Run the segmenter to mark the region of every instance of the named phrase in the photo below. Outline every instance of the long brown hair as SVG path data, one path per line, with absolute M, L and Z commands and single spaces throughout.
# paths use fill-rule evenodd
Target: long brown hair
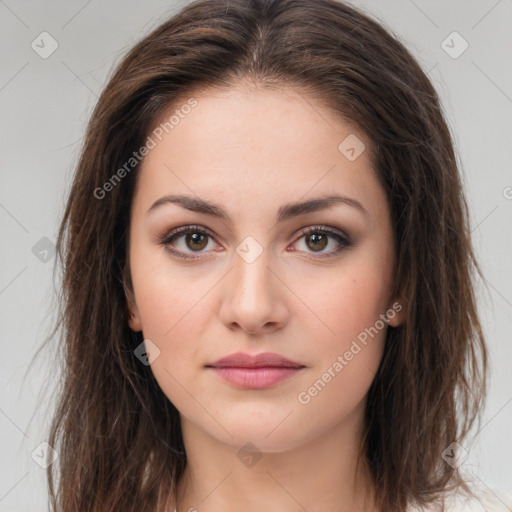
M 358 125 L 372 143 L 373 165 L 389 199 L 396 243 L 397 264 L 393 295 L 402 297 L 407 313 L 404 324 L 388 330 L 383 358 L 367 398 L 363 452 L 375 484 L 379 510 L 403 512 L 410 505 L 424 506 L 439 502 L 449 488 L 470 489 L 458 469 L 443 460 L 442 453 L 453 441 L 461 444 L 480 415 L 486 392 L 487 354 L 475 298 L 475 279 L 481 273 L 471 245 L 468 210 L 452 140 L 434 87 L 403 45 L 376 21 L 337 0 L 196 0 L 183 8 L 136 45 L 122 60 L 102 93 L 92 114 L 57 239 L 57 262 L 62 265 L 62 305 L 55 331 L 60 331 L 63 354 L 62 388 L 47 440 L 59 453 L 58 463 L 47 468 L 52 511 L 61 512 L 162 510 L 174 503 L 176 487 L 187 463 L 177 410 L 160 389 L 149 367 L 134 357 L 134 350 L 144 339 L 129 329 L 126 297 L 131 287 L 127 256 L 129 215 L 139 163 L 129 160 L 143 146 L 162 113 L 203 87 L 231 87 L 244 78 L 263 88 L 294 85 L 330 108 L 335 114 Z

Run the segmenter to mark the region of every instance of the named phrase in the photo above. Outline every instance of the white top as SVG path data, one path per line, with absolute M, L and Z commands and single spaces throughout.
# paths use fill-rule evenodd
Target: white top
M 510 493 L 507 495 L 502 492 L 488 488 L 473 489 L 478 494 L 478 498 L 469 499 L 459 493 L 454 496 L 447 497 L 446 502 L 446 510 L 450 512 L 510 512 L 512 509 L 512 494 Z M 410 507 L 410 512 L 419 512 L 418 509 Z M 435 508 L 423 512 L 438 512 Z
M 512 509 L 512 492 L 507 495 L 503 493 L 489 488 L 480 492 L 478 499 L 468 499 L 459 495 L 454 498 L 447 499 L 447 509 L 450 512 L 510 512 Z M 418 512 L 418 509 L 410 507 L 410 512 Z M 433 508 L 430 512 L 436 512 Z M 175 508 L 173 512 L 178 512 Z

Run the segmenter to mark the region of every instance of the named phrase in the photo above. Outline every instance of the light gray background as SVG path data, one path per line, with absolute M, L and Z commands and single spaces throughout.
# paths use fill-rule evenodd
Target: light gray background
M 0 219 L 2 242 L 0 273 L 0 299 L 3 355 L 0 359 L 0 511 L 46 511 L 46 474 L 30 456 L 44 440 L 49 408 L 45 403 L 33 419 L 40 390 L 48 388 L 48 361 L 36 363 L 23 381 L 28 363 L 47 334 L 51 310 L 53 257 L 40 240 L 45 237 L 54 242 L 67 188 L 88 117 L 114 63 L 134 43 L 185 2 L 155 0 L 130 2 L 66 1 L 0 0 L 0 97 L 1 118 L 0 158 L 1 164 Z M 512 120 L 512 0 L 435 0 L 353 0 L 354 4 L 378 18 L 403 40 L 424 67 L 441 96 L 459 149 L 471 212 L 474 241 L 486 278 L 489 294 L 481 286 L 480 299 L 481 314 L 490 349 L 492 370 L 489 397 L 483 422 L 463 466 L 486 489 L 491 489 L 503 501 L 503 510 L 512 510 L 512 393 L 510 365 L 512 358 L 512 272 L 511 222 L 512 216 L 511 130 Z M 57 50 L 45 60 L 30 47 L 34 40 L 42 47 L 40 34 L 46 30 L 58 43 Z M 470 46 L 455 59 L 446 52 L 458 53 L 465 43 L 457 36 L 448 36 L 456 30 Z

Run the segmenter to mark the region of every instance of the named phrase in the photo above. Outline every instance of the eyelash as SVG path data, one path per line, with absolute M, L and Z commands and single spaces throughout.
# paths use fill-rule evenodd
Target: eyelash
M 169 247 L 172 242 L 184 235 L 192 233 L 197 234 L 206 235 L 215 240 L 214 236 L 208 231 L 197 225 L 187 225 L 179 228 L 168 233 L 160 243 L 164 246 L 165 250 L 177 257 L 188 260 L 193 260 L 201 258 L 203 256 L 192 256 L 188 253 L 176 250 Z M 333 257 L 345 249 L 353 246 L 348 236 L 331 230 L 323 226 L 317 225 L 305 229 L 300 232 L 299 237 L 297 241 L 306 236 L 313 234 L 318 234 L 327 235 L 333 238 L 340 244 L 338 248 L 327 253 L 316 253 L 315 259 L 320 258 L 329 258 Z

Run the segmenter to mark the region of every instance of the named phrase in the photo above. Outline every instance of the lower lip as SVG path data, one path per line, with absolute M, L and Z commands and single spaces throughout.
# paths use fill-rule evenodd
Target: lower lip
M 294 375 L 303 368 L 277 367 L 247 368 L 233 367 L 209 367 L 216 373 L 225 380 L 240 387 L 248 389 L 262 389 L 270 387 Z

